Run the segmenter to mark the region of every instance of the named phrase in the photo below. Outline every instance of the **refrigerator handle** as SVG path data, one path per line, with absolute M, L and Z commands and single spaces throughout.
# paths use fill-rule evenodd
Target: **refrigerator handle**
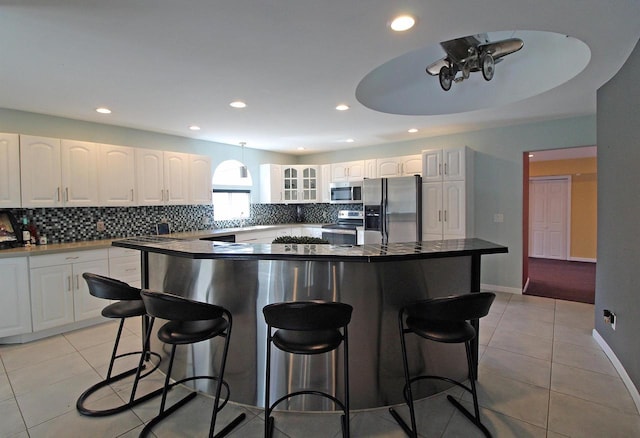
M 389 237 L 389 227 L 388 204 L 388 187 L 385 180 L 383 180 L 383 201 L 384 205 L 383 210 L 384 215 L 383 217 L 384 221 L 383 230 L 383 238 L 382 243 L 388 243 Z

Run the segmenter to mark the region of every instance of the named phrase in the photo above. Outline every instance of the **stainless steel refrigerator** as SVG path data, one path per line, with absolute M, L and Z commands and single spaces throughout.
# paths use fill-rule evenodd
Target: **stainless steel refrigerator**
M 416 175 L 407 177 L 365 179 L 363 183 L 364 225 L 364 243 L 416 242 L 422 240 L 422 229 L 421 225 L 422 215 L 422 178 Z

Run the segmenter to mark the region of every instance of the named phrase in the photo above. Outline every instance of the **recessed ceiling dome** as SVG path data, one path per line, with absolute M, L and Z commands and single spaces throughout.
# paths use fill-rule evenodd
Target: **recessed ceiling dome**
M 495 77 L 490 81 L 485 81 L 481 74 L 472 73 L 468 79 L 454 85 L 449 92 L 442 90 L 438 78 L 427 74 L 424 69 L 430 64 L 445 56 L 444 50 L 437 44 L 410 52 L 393 59 L 378 67 L 364 77 L 356 89 L 356 97 L 359 102 L 371 109 L 385 113 L 405 115 L 441 115 L 458 113 L 500 106 L 522 100 L 545 92 L 559 86 L 579 74 L 589 63 L 591 52 L 587 45 L 578 39 L 556 33 L 537 31 L 505 31 L 488 33 L 490 41 L 517 37 L 525 41 L 522 50 L 504 57 L 495 67 Z

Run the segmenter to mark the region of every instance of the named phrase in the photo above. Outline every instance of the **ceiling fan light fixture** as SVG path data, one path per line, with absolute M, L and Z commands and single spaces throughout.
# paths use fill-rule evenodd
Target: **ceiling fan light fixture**
M 415 18 L 409 15 L 400 15 L 392 20 L 390 24 L 391 29 L 397 32 L 401 32 L 406 31 L 412 28 L 415 24 Z

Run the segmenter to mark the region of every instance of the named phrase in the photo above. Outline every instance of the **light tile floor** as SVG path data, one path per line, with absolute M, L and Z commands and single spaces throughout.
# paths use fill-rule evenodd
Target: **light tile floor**
M 640 417 L 630 396 L 613 366 L 591 336 L 594 314 L 592 305 L 534 297 L 499 293 L 489 315 L 481 321 L 479 380 L 479 396 L 483 421 L 496 437 L 640 437 Z M 112 417 L 89 418 L 79 415 L 74 406 L 79 394 L 105 374 L 116 326 L 113 322 L 26 344 L 0 346 L 0 437 L 137 437 L 145 422 L 154 416 L 159 404 L 157 399 Z M 417 402 L 419 419 L 418 425 L 421 437 L 481 437 L 480 432 L 449 403 L 443 394 Z M 305 414 L 277 413 L 276 418 L 276 437 L 340 437 L 339 416 L 332 414 Z M 195 400 L 160 424 L 154 431 L 156 437 L 197 436 L 206 434 L 212 402 L 210 398 L 199 395 Z M 351 425 L 352 437 L 399 437 L 405 436 L 385 408 L 352 413 Z M 240 412 L 246 412 L 248 418 L 229 436 L 234 437 L 261 437 L 263 430 L 261 410 L 231 404 L 221 412 L 219 423 L 224 424 Z M 100 392 L 94 400 L 94 407 L 112 406 L 127 394 L 127 383 L 121 383 Z M 123 346 L 135 351 L 140 343 L 139 323 L 127 324 Z M 471 397 L 456 390 L 451 392 L 469 406 Z M 161 384 L 161 375 L 155 381 L 147 382 L 149 388 Z M 398 409 L 406 417 L 406 406 Z M 173 391 L 175 398 L 182 391 Z

